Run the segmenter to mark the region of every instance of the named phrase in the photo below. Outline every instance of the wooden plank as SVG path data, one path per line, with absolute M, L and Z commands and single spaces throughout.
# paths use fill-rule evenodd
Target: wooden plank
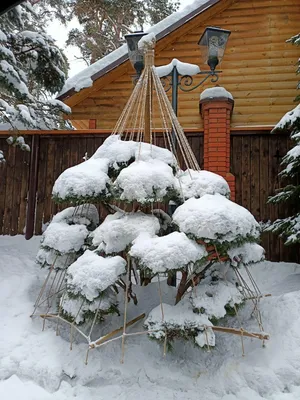
M 269 135 L 261 136 L 259 139 L 260 143 L 260 168 L 259 172 L 260 190 L 260 217 L 261 221 L 265 222 L 265 223 L 269 221 L 270 215 L 270 207 L 267 203 L 268 198 L 269 176 L 269 167 L 268 169 L 269 161 Z M 268 260 L 270 258 L 269 233 L 262 233 L 262 245 L 266 252 L 266 256 Z
M 11 219 L 13 207 L 13 187 L 14 171 L 16 148 L 9 144 L 6 156 L 6 165 L 7 169 L 6 176 L 7 181 L 5 195 L 5 204 L 3 222 L 4 228 L 3 233 L 7 235 L 12 234 L 11 225 Z
M 259 222 L 261 220 L 260 203 L 260 185 L 259 174 L 261 166 L 260 163 L 260 137 L 251 136 L 251 169 L 250 173 L 251 185 L 251 204 L 250 211 Z
M 256 2 L 250 1 L 238 1 L 233 4 L 230 8 L 230 10 L 241 10 L 245 11 L 245 9 L 254 8 L 254 7 L 259 10 L 259 9 L 264 8 L 268 8 L 271 6 L 269 5 L 277 6 L 279 11 L 280 10 L 287 5 L 290 5 L 299 6 L 298 0 L 285 0 L 284 2 L 281 0 L 271 0 L 271 4 L 269 0 L 259 0 L 259 2 L 255 1 Z
M 54 138 L 50 138 L 47 142 L 48 146 L 48 153 L 46 161 L 47 165 L 46 180 L 45 193 L 44 212 L 43 224 L 50 222 L 52 215 L 52 190 L 54 182 L 53 173 L 54 173 L 55 153 L 56 147 Z
M 24 152 L 23 154 L 22 167 L 22 181 L 20 191 L 20 198 L 19 217 L 18 226 L 17 230 L 18 234 L 23 234 L 25 230 L 26 222 L 27 201 L 28 197 L 28 192 L 29 172 L 30 156 L 30 152 Z M 27 144 L 31 142 L 31 138 L 29 136 L 25 136 L 25 140 Z
M 0 163 L 0 234 L 4 234 L 4 220 L 5 202 L 6 198 L 5 194 L 6 192 L 7 178 L 7 162 L 2 162 L 4 163 Z M 6 141 L 6 138 L 0 138 L 0 148 L 3 152 L 5 157 L 7 157 L 8 147 L 8 145 Z
M 188 138 L 192 149 L 195 156 L 201 169 L 203 168 L 203 136 L 193 136 L 187 135 Z
M 242 167 L 242 136 L 239 136 L 235 137 L 231 137 L 231 171 L 234 176 L 235 176 L 236 182 L 236 203 L 242 205 L 243 201 L 242 200 L 242 178 L 243 174 Z
M 40 235 L 42 232 L 42 225 L 44 221 L 44 212 L 46 205 L 46 200 L 47 202 L 46 196 L 47 174 L 48 145 L 48 139 L 41 137 L 40 141 L 39 162 L 38 180 L 37 189 L 37 201 L 36 210 L 35 231 L 35 235 Z
M 62 170 L 63 150 L 63 138 L 61 137 L 55 137 L 55 157 L 54 164 L 53 177 L 52 188 L 54 184 L 59 175 L 61 174 Z M 58 204 L 56 204 L 53 200 L 51 203 L 51 216 L 55 215 L 60 209 Z M 76 139 L 73 140 L 77 140 L 77 137 Z
M 86 140 L 86 151 L 89 158 L 94 154 L 95 150 L 95 138 L 93 137 L 88 137 Z
M 13 180 L 11 183 L 13 186 L 12 199 L 11 222 L 11 235 L 15 235 L 18 233 L 18 229 L 19 211 L 21 200 L 21 195 L 20 190 L 22 186 L 23 163 L 24 153 L 21 149 L 17 148 L 15 150 L 15 160 L 13 168 L 14 172 L 13 176 Z
M 242 136 L 242 155 L 243 153 L 242 162 L 242 198 L 241 200 L 242 206 L 250 210 L 251 206 L 251 188 L 250 177 L 251 159 L 250 155 L 251 145 L 251 137 L 244 136 L 243 138 Z

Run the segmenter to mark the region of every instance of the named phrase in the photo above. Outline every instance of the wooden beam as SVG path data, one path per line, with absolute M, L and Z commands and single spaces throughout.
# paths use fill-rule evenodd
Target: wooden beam
M 66 135 L 70 136 L 75 135 L 107 135 L 111 134 L 112 130 L 110 129 L 80 129 L 76 130 L 52 130 L 54 131 L 46 130 L 23 130 L 19 131 L 20 135 L 34 135 L 47 136 Z M 263 131 L 270 132 L 274 127 L 274 125 L 261 125 L 249 126 L 242 125 L 231 127 L 231 133 L 244 131 L 243 132 Z M 203 128 L 184 128 L 185 134 L 194 133 L 199 135 L 203 135 Z M 0 131 L 0 136 L 10 136 L 12 131 Z M 158 133 L 162 133 L 162 129 L 154 129 L 154 131 Z

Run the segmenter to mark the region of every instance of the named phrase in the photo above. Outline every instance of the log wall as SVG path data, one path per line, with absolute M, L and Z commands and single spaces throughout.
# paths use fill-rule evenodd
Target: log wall
M 291 144 L 289 138 L 284 135 L 271 135 L 265 132 L 255 131 L 250 134 L 243 132 L 231 132 L 231 172 L 236 176 L 236 201 L 251 211 L 258 221 L 266 222 L 287 215 L 291 211 L 285 206 L 266 205 L 267 198 L 282 184 L 278 177 L 281 159 Z M 39 143 L 37 189 L 34 234 L 39 235 L 43 232 L 44 226 L 61 207 L 53 203 L 51 199 L 51 193 L 54 182 L 62 171 L 83 161 L 83 157 L 87 152 L 90 157 L 107 136 L 103 134 L 75 135 L 56 135 L 40 135 Z M 0 147 L 5 153 L 7 162 L 0 165 L 0 234 L 5 235 L 23 234 L 25 229 L 30 160 L 30 154 L 22 151 L 6 144 L 5 137 L 0 136 Z M 285 247 L 276 235 L 264 234 L 262 244 L 266 250 L 268 259 L 275 261 L 287 261 L 300 262 L 300 254 L 298 246 Z M 187 133 L 189 142 L 196 156 L 201 167 L 203 167 L 203 133 Z M 29 136 L 24 138 L 30 145 L 33 136 Z M 158 139 L 158 145 L 163 146 L 163 139 Z M 104 212 L 100 209 L 103 217 Z
M 210 10 L 203 13 L 189 22 L 172 34 L 159 41 L 156 50 L 156 66 L 168 64 L 175 57 L 184 62 L 201 65 L 199 48 L 197 43 L 206 25 L 219 26 L 232 31 L 221 67 L 222 71 L 218 84 L 231 92 L 235 100 L 232 122 L 232 127 L 243 126 L 274 126 L 285 112 L 294 107 L 294 100 L 298 78 L 295 73 L 296 69 L 295 65 L 299 57 L 299 49 L 285 41 L 299 32 L 300 4 L 299 0 L 224 0 Z M 97 128 L 112 129 L 115 124 L 129 97 L 133 87 L 131 76 L 134 72 L 128 62 L 102 78 L 101 87 L 97 88 L 97 80 L 88 96 L 72 107 L 73 112 L 72 119 L 81 120 L 93 118 L 97 120 Z M 199 96 L 202 90 L 215 84 L 207 83 L 194 91 L 187 93 L 179 92 L 179 119 L 183 127 L 202 129 L 202 122 L 199 112 Z M 161 122 L 158 118 L 154 118 L 156 126 L 160 126 Z M 195 84 L 200 81 L 195 76 Z M 212 12 L 218 6 L 218 12 Z

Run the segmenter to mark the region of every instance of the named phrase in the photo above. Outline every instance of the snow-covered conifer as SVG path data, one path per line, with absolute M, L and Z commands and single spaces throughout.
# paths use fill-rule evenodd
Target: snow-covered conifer
M 300 103 L 292 110 L 286 113 L 278 123 L 273 130 L 274 133 L 281 131 L 288 132 L 294 143 L 293 148 L 289 150 L 282 160 L 282 164 L 285 168 L 280 172 L 280 176 L 285 180 L 286 186 L 282 188 L 273 196 L 269 200 L 269 202 L 274 204 L 283 203 L 287 203 L 295 210 L 293 215 L 286 218 L 278 219 L 267 228 L 267 231 L 271 231 L 277 233 L 285 239 L 285 244 L 289 245 L 300 242 L 300 209 L 299 205 L 300 197 L 300 187 L 299 183 L 300 169 Z M 287 41 L 299 46 L 300 46 L 300 32 Z M 298 60 L 298 64 L 297 73 L 300 73 L 300 60 Z M 300 101 L 300 96 L 296 96 L 296 100 Z M 300 89 L 300 82 L 296 88 Z

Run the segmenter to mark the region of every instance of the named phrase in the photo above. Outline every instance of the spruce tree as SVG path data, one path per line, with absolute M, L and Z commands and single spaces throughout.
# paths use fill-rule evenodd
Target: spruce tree
M 293 109 L 293 110 L 286 113 L 272 131 L 274 133 L 282 131 L 289 133 L 294 145 L 292 149 L 288 151 L 281 161 L 284 168 L 280 173 L 280 177 L 285 178 L 286 186 L 280 189 L 277 194 L 271 197 L 268 202 L 273 204 L 286 203 L 295 212 L 290 217 L 278 219 L 267 228 L 267 231 L 275 232 L 285 239 L 285 244 L 288 245 L 300 242 L 300 186 L 299 182 L 300 172 L 300 104 Z M 300 45 L 300 32 L 287 41 L 298 46 Z M 298 60 L 297 74 L 300 74 L 300 60 Z M 300 101 L 300 95 L 298 95 L 295 100 Z M 300 81 L 297 86 L 298 90 L 300 87 Z
M 141 29 L 147 24 L 151 25 L 155 24 L 177 10 L 180 3 L 174 0 L 125 0 L 121 1 L 111 0 L 78 0 L 72 3 L 72 15 L 78 18 L 81 27 L 70 31 L 67 44 L 74 45 L 80 49 L 83 59 L 89 64 L 94 62 L 108 54 L 119 47 L 124 43 L 124 35 L 129 33 L 137 29 Z

